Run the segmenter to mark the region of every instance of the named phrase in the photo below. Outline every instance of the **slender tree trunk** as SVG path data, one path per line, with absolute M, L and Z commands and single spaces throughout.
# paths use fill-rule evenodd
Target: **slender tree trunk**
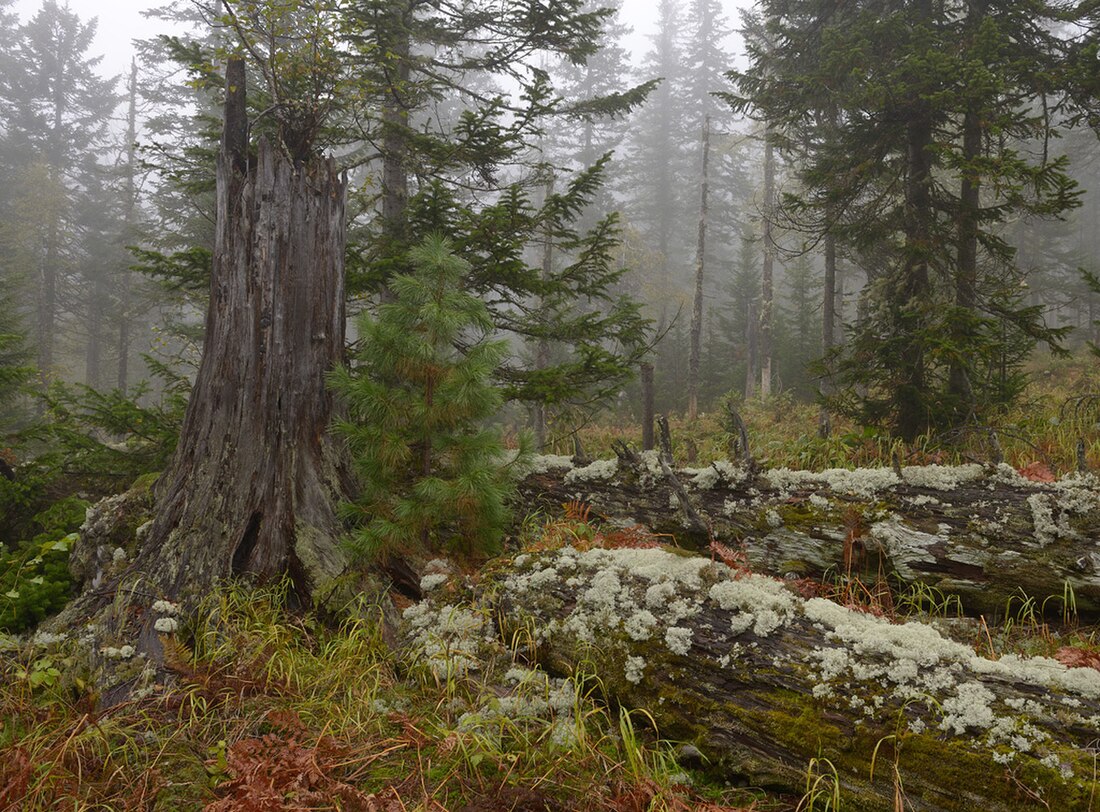
M 962 169 L 959 208 L 957 222 L 957 265 L 955 285 L 955 347 L 965 353 L 972 342 L 972 321 L 977 303 L 979 209 L 981 176 L 976 164 L 982 153 L 982 135 L 981 110 L 978 101 L 969 99 L 963 116 Z M 969 370 L 970 364 L 966 356 L 957 356 L 952 359 L 949 372 L 949 392 L 956 405 L 956 419 L 962 423 L 974 413 L 975 401 Z M 985 8 L 979 3 L 969 3 L 967 26 L 973 32 L 981 23 Z
M 835 266 L 834 331 L 834 346 L 842 346 L 845 341 L 845 286 L 846 276 L 844 267 L 838 260 Z
M 652 363 L 642 363 L 641 368 L 642 414 L 642 440 L 643 450 L 651 450 L 655 447 L 654 424 L 655 413 L 654 406 L 654 368 Z
M 344 491 L 339 454 L 327 435 L 334 402 L 325 384 L 324 373 L 344 359 L 344 206 L 346 183 L 331 160 L 296 166 L 263 139 L 254 162 L 249 160 L 243 60 L 235 58 L 228 63 L 225 137 L 217 166 L 217 218 L 210 298 L 203 354 L 174 460 L 157 485 L 157 516 L 134 567 L 143 575 L 151 592 L 191 605 L 223 578 L 246 574 L 265 580 L 289 575 L 297 595 L 306 598 L 344 569 L 344 557 L 336 542 L 341 530 L 334 507 Z
M 958 233 L 957 265 L 955 285 L 955 343 L 957 349 L 965 353 L 972 341 L 971 321 L 977 302 L 978 219 L 980 200 L 980 176 L 973 169 L 973 161 L 980 157 L 982 132 L 979 111 L 976 104 L 972 103 L 967 106 L 963 121 L 963 171 L 957 227 Z M 957 419 L 964 422 L 974 411 L 974 394 L 970 378 L 968 357 L 960 356 L 952 359 L 949 375 L 949 391 L 957 405 Z
M 928 429 L 930 422 L 927 392 L 924 325 L 930 287 L 929 261 L 934 213 L 932 209 L 932 167 L 933 123 L 930 103 L 915 91 L 909 102 L 909 118 L 906 126 L 908 159 L 908 167 L 905 185 L 905 255 L 900 278 L 891 306 L 894 312 L 896 329 L 902 340 L 898 361 L 897 385 L 894 393 L 898 435 L 910 442 Z M 926 25 L 932 16 L 931 0 L 917 0 L 914 4 L 914 25 Z
M 56 324 L 59 266 L 61 259 L 60 242 L 61 236 L 60 209 L 51 212 L 50 221 L 47 228 L 45 258 L 40 272 L 41 290 L 38 306 L 37 323 L 38 361 L 40 379 L 44 384 L 49 381 L 54 361 L 54 344 Z M 63 199 L 68 198 L 62 173 L 62 162 L 64 157 L 63 126 L 66 101 L 61 74 L 64 70 L 64 65 L 58 61 L 54 78 L 54 90 L 52 102 L 52 124 L 47 146 L 47 160 L 51 183 Z
M 835 345 L 837 273 L 835 236 L 831 233 L 826 233 L 824 240 L 824 281 L 823 304 L 822 339 L 822 349 L 825 354 L 829 353 Z
M 411 42 L 407 27 L 408 1 L 393 2 L 388 10 L 390 29 L 393 33 L 393 39 L 383 38 L 382 47 L 388 49 L 389 68 L 387 72 L 388 88 L 382 111 L 383 133 L 382 158 L 382 216 L 384 237 L 392 249 L 404 245 L 407 240 L 406 212 L 408 201 L 408 130 L 409 122 L 410 64 Z M 382 291 L 383 301 L 393 301 L 387 285 Z
M 765 397 L 771 395 L 773 342 L 772 337 L 773 317 L 773 284 L 774 248 L 773 224 L 775 212 L 774 199 L 775 194 L 774 183 L 775 160 L 770 123 L 765 129 L 763 228 L 764 255 L 762 268 L 759 343 L 760 383 L 760 396 Z
M 541 278 L 543 282 L 547 282 L 553 274 L 553 230 L 552 225 L 548 220 L 544 226 L 541 266 Z M 534 429 L 536 446 L 540 451 L 545 449 L 547 440 L 547 418 L 545 401 L 535 401 L 534 408 Z M 544 335 L 538 338 L 535 361 L 535 370 L 544 370 L 550 365 L 550 347 L 548 341 Z M 551 174 L 546 186 L 546 195 L 547 201 L 554 193 L 555 177 Z M 545 318 L 541 326 L 545 328 Z
M 129 103 L 127 121 L 127 164 L 125 189 L 126 199 L 124 241 L 133 239 L 137 213 L 136 198 L 136 129 L 137 123 L 136 110 L 138 73 L 136 60 L 132 60 L 129 88 Z M 119 325 L 117 350 L 118 360 L 117 388 L 124 393 L 128 390 L 130 342 L 131 296 L 130 289 L 131 273 L 127 268 L 121 271 L 121 283 L 118 287 Z
M 746 367 L 745 396 L 746 400 L 755 396 L 758 377 L 758 320 L 757 309 L 754 302 L 750 299 L 747 306 L 746 327 Z
M 57 285 L 59 254 L 59 229 L 56 220 L 58 213 L 54 212 L 50 223 L 47 228 L 47 240 L 45 256 L 40 273 L 40 290 L 38 306 L 37 326 L 38 368 L 42 383 L 50 381 L 54 357 L 54 340 L 57 305 Z M 56 174 L 56 168 L 51 168 L 51 173 Z
M 103 317 L 107 304 L 107 281 L 102 268 L 93 267 L 88 269 L 93 274 L 92 287 L 86 304 L 87 310 L 86 326 L 87 334 L 87 341 L 85 349 L 85 384 L 95 389 L 101 385 L 102 375 Z
M 698 229 L 694 295 L 690 339 L 688 378 L 688 404 L 687 417 L 690 422 L 697 419 L 700 366 L 706 243 L 708 208 L 710 136 L 710 119 L 709 115 L 704 118 L 702 137 L 702 172 L 700 188 L 700 209 Z
M 827 364 L 831 352 L 835 344 L 836 298 L 837 279 L 836 274 L 836 245 L 835 236 L 831 230 L 833 219 L 831 212 L 826 216 L 830 230 L 826 232 L 824 239 L 824 276 L 822 334 L 822 354 Z M 831 429 L 829 413 L 823 405 L 818 415 L 819 435 L 824 438 L 828 437 Z M 832 392 L 830 376 L 827 371 L 820 383 L 819 394 L 826 396 Z

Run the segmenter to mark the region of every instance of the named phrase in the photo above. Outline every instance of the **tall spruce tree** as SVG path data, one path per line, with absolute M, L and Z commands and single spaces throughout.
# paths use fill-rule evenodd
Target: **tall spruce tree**
M 14 46 L 6 58 L 10 72 L 2 87 L 6 95 L 0 108 L 0 161 L 9 167 L 4 173 L 15 180 L 16 195 L 9 199 L 8 218 L 19 217 L 32 224 L 39 235 L 31 241 L 26 233 L 13 235 L 21 241 L 23 273 L 34 279 L 37 300 L 34 336 L 40 374 L 49 375 L 55 362 L 55 346 L 61 314 L 75 310 L 73 277 L 82 250 L 73 210 L 106 143 L 108 119 L 117 102 L 113 80 L 102 79 L 95 70 L 100 58 L 89 54 L 97 22 L 85 22 L 55 0 L 45 0 L 39 10 L 17 30 Z M 22 205 L 40 208 L 35 217 L 16 210 Z
M 1052 6 L 1020 2 L 993 5 L 970 4 L 956 12 L 923 0 L 887 5 L 865 2 L 837 6 L 809 0 L 772 0 L 761 5 L 769 49 L 755 49 L 751 70 L 734 76 L 742 95 L 736 105 L 770 121 L 787 141 L 803 140 L 805 113 L 828 101 L 831 119 L 805 156 L 801 177 L 808 190 L 806 204 L 828 214 L 831 228 L 865 256 L 871 282 L 863 293 L 866 316 L 835 366 L 844 390 L 835 397 L 837 405 L 866 422 L 888 424 L 906 440 L 930 429 L 981 418 L 1004 399 L 997 389 L 984 387 L 991 363 L 1002 361 L 1004 343 L 1056 340 L 1035 309 L 1020 301 L 1019 284 L 1010 285 L 1013 251 L 1000 235 L 1000 224 L 1017 215 L 1057 216 L 1075 204 L 1075 191 L 1061 159 L 1032 158 L 1022 146 L 1026 139 L 1050 140 L 1058 131 L 1047 104 L 1057 96 L 1063 78 L 1060 45 L 1049 24 L 1061 13 Z

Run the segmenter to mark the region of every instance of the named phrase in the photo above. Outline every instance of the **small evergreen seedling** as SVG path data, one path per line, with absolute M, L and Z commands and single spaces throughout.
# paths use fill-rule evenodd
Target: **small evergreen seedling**
M 414 546 L 425 548 L 453 547 L 465 552 L 491 552 L 498 546 L 507 517 L 505 500 L 512 485 L 499 433 L 482 426 L 500 407 L 501 395 L 488 381 L 507 351 L 505 342 L 484 340 L 493 325 L 484 303 L 461 288 L 468 266 L 441 237 L 433 237 L 409 253 L 414 272 L 393 277 L 389 285 L 396 301 L 381 306 L 375 318 L 365 314 L 360 323 L 362 346 L 354 370 L 342 369 L 332 375 L 332 387 L 346 399 L 348 415 L 336 428 L 348 441 L 363 493 L 346 509 L 362 523 L 351 540 L 352 551 L 361 556 L 381 556 Z

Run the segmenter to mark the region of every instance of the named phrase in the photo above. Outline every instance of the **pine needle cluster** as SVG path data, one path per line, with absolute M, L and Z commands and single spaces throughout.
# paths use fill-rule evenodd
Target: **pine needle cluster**
M 337 370 L 330 379 L 333 387 L 346 400 L 347 417 L 337 423 L 337 432 L 347 439 L 362 492 L 346 511 L 360 523 L 349 544 L 353 552 L 361 557 L 382 556 L 399 550 L 448 548 L 467 553 L 490 553 L 498 547 L 509 514 L 505 503 L 511 487 L 510 468 L 499 432 L 484 425 L 501 407 L 501 395 L 489 379 L 508 351 L 506 342 L 487 339 L 494 326 L 485 304 L 462 288 L 470 265 L 454 254 L 447 239 L 431 237 L 409 253 L 413 272 L 392 277 L 389 287 L 396 300 L 381 306 L 375 316 L 365 314 L 359 323 L 362 343 L 353 368 Z

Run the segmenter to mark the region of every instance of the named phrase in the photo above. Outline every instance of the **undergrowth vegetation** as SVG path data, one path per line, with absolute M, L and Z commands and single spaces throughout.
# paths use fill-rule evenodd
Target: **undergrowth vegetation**
M 703 812 L 843 808 L 843 792 L 827 759 L 808 764 L 805 798 L 778 798 L 758 791 L 713 785 L 705 769 L 684 768 L 679 743 L 662 741 L 645 709 L 627 711 L 610 702 L 596 673 L 555 680 L 498 641 L 500 655 L 469 670 L 440 672 L 387 637 L 380 608 L 353 606 L 342 623 L 288 610 L 285 587 L 254 591 L 234 586 L 213 597 L 166 646 L 168 686 L 114 705 L 96 693 L 76 642 L 45 634 L 20 638 L 0 634 L 0 810 L 309 810 L 578 810 Z M 752 453 L 761 465 L 809 469 L 990 460 L 996 453 L 1037 480 L 1079 467 L 1100 468 L 1100 377 L 1081 361 L 1059 361 L 997 425 L 901 447 L 884 435 L 837 423 L 828 439 L 817 436 L 817 408 L 780 396 L 736 405 L 748 428 Z M 824 596 L 853 609 L 898 621 L 924 620 L 989 659 L 1017 653 L 1053 657 L 1067 665 L 1100 668 L 1100 634 L 1079 622 L 1072 588 L 1042 604 L 1022 592 L 1009 598 L 998 617 L 964 618 L 959 599 L 932 587 L 840 572 L 821 580 L 802 579 L 789 584 L 805 597 Z M 0 559 L 0 632 L 27 632 L 71 596 L 65 558 L 88 503 L 75 495 L 59 498 L 25 465 L 17 480 L 0 480 L 0 507 L 10 506 L 8 529 L 19 534 Z M 530 517 L 521 534 L 522 550 L 672 545 L 676 540 L 639 528 L 600 528 L 585 503 L 566 504 L 563 518 Z M 682 462 L 691 450 L 699 462 L 730 457 L 728 426 L 719 412 L 693 422 L 672 419 L 673 443 Z M 615 439 L 641 445 L 634 428 L 590 425 L 580 433 L 589 456 L 610 456 Z M 708 553 L 735 570 L 749 568 L 744 551 L 712 542 Z
M 385 637 L 382 610 L 366 605 L 351 607 L 339 625 L 287 609 L 285 586 L 259 590 L 234 587 L 213 596 L 177 637 L 164 636 L 169 686 L 111 706 L 93 691 L 75 644 L 44 635 L 9 642 L 0 653 L 0 809 L 41 810 L 321 810 L 577 810 L 707 812 L 736 810 L 843 809 L 843 798 L 825 763 L 808 764 L 805 798 L 780 798 L 757 791 L 712 785 L 706 771 L 681 767 L 681 746 L 660 739 L 646 710 L 627 711 L 608 701 L 597 673 L 555 680 L 524 659 L 524 641 L 495 641 L 496 654 L 467 669 L 433 669 L 425 658 Z M 916 618 L 938 623 L 988 657 L 1020 651 L 1052 655 L 1071 665 L 1100 665 L 1097 636 L 1077 623 L 1070 590 L 1059 607 L 1039 606 L 1022 596 L 1007 607 L 1003 624 L 992 630 L 985 622 L 961 618 L 950 598 L 924 587 L 906 591 L 848 576 L 792 584 L 802 594 L 826 596 L 852 608 L 901 621 Z M 602 528 L 591 519 L 587 506 L 574 502 L 559 520 L 530 519 L 523 537 L 523 551 L 663 546 L 672 540 L 637 528 Z M 481 612 L 466 601 L 474 573 L 452 575 L 441 589 L 464 612 Z M 736 570 L 748 570 L 744 552 L 714 543 L 709 554 Z M 1060 610 L 1063 623 L 1049 621 L 1053 608 Z
M 948 433 L 927 435 L 909 444 L 894 439 L 885 431 L 864 427 L 833 416 L 828 438 L 818 432 L 820 410 L 817 404 L 801 402 L 784 392 L 768 398 L 744 401 L 736 395 L 732 401 L 747 427 L 751 453 L 762 466 L 813 470 L 889 466 L 897 454 L 901 464 L 953 464 L 1002 460 L 1018 468 L 1034 467 L 1054 473 L 1076 470 L 1079 463 L 1079 443 L 1087 466 L 1100 471 L 1100 373 L 1092 355 L 1067 358 L 1047 358 L 1033 372 L 1030 385 L 1013 406 L 1002 411 L 994 423 L 966 426 Z M 700 464 L 732 457 L 729 418 L 721 405 L 716 404 L 692 423 L 677 415 L 668 416 L 677 463 L 688 463 L 693 455 Z M 577 430 L 585 454 L 597 458 L 613 456 L 612 443 L 620 439 L 641 448 L 641 429 L 638 419 L 599 420 Z M 564 430 L 553 451 L 564 454 L 573 453 L 572 438 Z
M 337 628 L 286 611 L 282 590 L 247 591 L 237 587 L 212 599 L 177 643 L 167 642 L 167 664 L 176 684 L 145 697 L 102 708 L 79 672 L 76 652 L 64 646 L 27 646 L 0 654 L 0 809 L 41 810 L 308 810 L 668 810 L 708 812 L 749 808 L 756 796 L 735 790 L 725 799 L 690 788 L 691 777 L 677 766 L 672 745 L 652 739 L 649 718 L 605 705 L 597 678 L 564 684 L 568 706 L 541 716 L 517 711 L 484 716 L 476 726 L 465 721 L 479 708 L 504 707 L 547 706 L 549 680 L 512 662 L 488 663 L 473 673 L 441 680 L 413 657 L 397 657 L 383 637 L 380 613 L 364 606 Z

